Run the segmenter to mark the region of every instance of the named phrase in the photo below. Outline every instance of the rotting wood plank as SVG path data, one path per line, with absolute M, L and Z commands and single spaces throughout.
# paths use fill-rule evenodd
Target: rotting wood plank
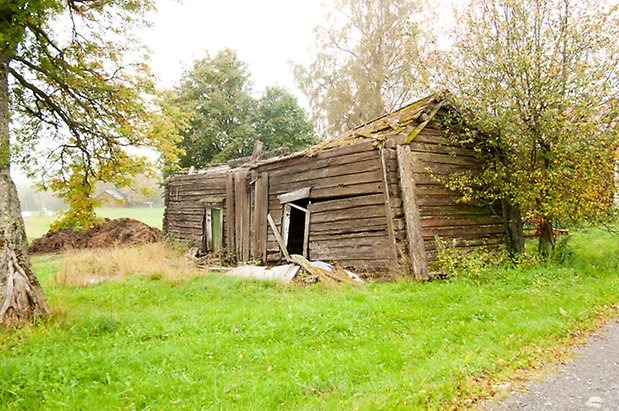
M 255 189 L 255 196 L 254 211 L 253 215 L 255 227 L 254 229 L 255 235 L 254 240 L 252 243 L 252 259 L 266 259 L 267 227 L 267 220 L 266 216 L 268 212 L 268 173 L 260 173 L 257 178 L 254 189 Z
M 267 213 L 267 220 L 276 239 L 281 252 L 284 256 L 284 257 L 287 262 L 291 262 L 291 259 L 284 241 L 276 226 L 275 222 L 272 217 L 270 213 Z
M 491 208 L 487 206 L 483 207 L 482 207 L 460 203 L 456 204 L 452 204 L 445 206 L 431 206 L 420 208 L 420 215 L 423 217 L 429 217 L 433 216 L 437 217 L 446 216 L 463 216 L 468 215 L 472 216 L 483 215 L 499 215 L 495 213 L 494 214 Z
M 226 201 L 225 205 L 226 223 L 225 232 L 227 252 L 231 255 L 235 253 L 235 214 L 235 204 L 234 181 L 234 173 L 230 172 L 227 176 L 226 183 Z
M 360 220 L 365 218 L 380 217 L 384 218 L 386 223 L 386 218 L 384 205 L 372 205 L 370 206 L 364 206 L 330 211 L 326 211 L 318 213 L 314 212 L 312 215 L 313 219 L 313 223 L 320 224 L 318 223 L 324 222 L 328 223 L 343 220 Z
M 326 232 L 334 233 L 359 232 L 366 231 L 387 230 L 386 219 L 383 215 L 380 217 L 374 217 L 363 219 L 362 221 L 355 218 L 344 220 L 320 223 L 312 221 L 311 228 L 311 233 Z
M 382 193 L 383 187 L 382 182 L 372 182 L 366 183 L 344 185 L 344 184 L 335 187 L 317 188 L 312 190 L 312 200 L 337 198 L 345 196 L 377 194 Z
M 324 260 L 356 259 L 363 260 L 388 259 L 389 255 L 385 248 L 378 248 L 374 246 L 362 246 L 350 248 L 340 248 L 324 246 L 312 243 L 310 246 L 310 253 L 313 258 Z
M 320 178 L 311 180 L 312 191 L 320 189 L 371 182 L 382 182 L 382 178 L 380 170 L 376 169 L 371 171 L 347 175 Z M 271 179 L 271 184 L 270 189 L 275 193 L 289 192 L 301 188 L 308 187 L 308 181 L 299 181 L 283 183 L 275 179 Z
M 304 188 L 297 189 L 277 196 L 280 204 L 283 204 L 302 199 L 308 198 L 310 197 L 311 189 L 313 187 L 302 187 Z
M 395 214 L 391 206 L 392 203 L 390 194 L 388 189 L 383 189 L 383 197 L 387 222 L 387 233 L 389 240 L 389 246 L 391 257 L 391 262 L 393 267 L 397 267 L 399 265 L 398 250 L 396 242 L 395 231 L 393 223 L 395 216 Z M 380 152 L 381 165 L 383 177 L 383 183 L 385 188 L 389 186 L 388 176 L 389 172 L 387 168 L 387 158 L 389 154 L 387 149 L 381 149 Z
M 450 145 L 436 144 L 424 143 L 414 140 L 410 145 L 413 153 L 426 153 L 441 154 L 453 156 L 459 156 L 471 158 L 477 158 L 475 151 L 473 149 Z
M 360 142 L 348 145 L 326 149 L 314 152 L 306 152 L 305 154 L 296 156 L 281 160 L 269 161 L 258 165 L 259 171 L 270 171 L 274 169 L 280 169 L 293 166 L 305 162 L 309 159 L 314 159 L 311 161 L 315 161 L 335 157 L 341 157 L 343 158 L 351 154 L 376 150 L 377 140 L 365 140 Z
M 420 221 L 420 215 L 417 203 L 411 150 L 409 146 L 399 146 L 396 148 L 399 168 L 399 175 L 406 225 L 407 240 L 412 269 L 414 277 L 420 280 L 427 279 L 428 275 L 427 255 L 425 249 Z
M 342 233 L 336 236 L 329 233 L 321 232 L 312 232 L 312 241 L 332 240 L 335 238 L 344 240 L 353 239 L 361 239 L 378 237 L 385 238 L 387 237 L 387 232 L 383 229 L 379 229 L 375 230 L 366 230 L 358 232 L 352 232 Z
M 277 178 L 292 174 L 302 173 L 310 171 L 319 173 L 325 169 L 344 168 L 354 164 L 364 163 L 377 158 L 376 150 L 369 151 L 324 159 L 319 159 L 303 157 L 297 160 L 303 159 L 303 161 L 298 161 L 294 164 L 290 165 L 286 160 L 282 161 L 281 167 L 274 169 L 268 169 L 272 178 Z M 261 167 L 258 171 L 264 171 Z
M 350 238 L 342 238 L 338 237 L 327 239 L 322 239 L 312 238 L 312 248 L 316 249 L 320 249 L 321 247 L 333 249 L 339 248 L 346 249 L 350 249 L 351 253 L 355 251 L 351 250 L 360 247 L 372 247 L 381 248 L 380 253 L 385 252 L 389 244 L 388 236 L 384 235 L 379 237 Z
M 421 218 L 421 224 L 423 228 L 442 227 L 467 226 L 483 225 L 498 224 L 502 224 L 502 219 L 498 216 L 487 215 L 467 216 L 465 217 L 456 215 L 454 216 L 443 216 L 436 218 Z
M 414 162 L 422 162 L 436 164 L 448 164 L 459 165 L 467 167 L 478 167 L 479 165 L 474 158 L 462 156 L 453 156 L 446 154 L 439 154 L 420 152 L 413 152 L 412 157 Z
M 311 210 L 314 213 L 318 213 L 327 211 L 331 211 L 354 208 L 356 207 L 372 205 L 378 205 L 383 204 L 383 194 L 374 194 L 372 195 L 358 196 L 312 203 Z
M 469 238 L 458 238 L 450 239 L 446 240 L 448 247 L 462 248 L 474 246 L 493 246 L 505 243 L 505 239 L 504 235 L 496 235 L 492 236 Z M 426 246 L 427 250 L 435 250 L 439 248 L 434 238 L 426 240 Z
M 460 237 L 466 235 L 472 236 L 479 235 L 479 236 L 504 233 L 506 228 L 501 224 L 497 224 L 493 225 L 489 225 L 450 227 L 439 227 L 427 228 L 423 230 L 423 238 L 436 236 L 445 237 Z
M 365 161 L 318 169 L 314 169 L 310 166 L 301 171 L 287 173 L 277 176 L 272 176 L 272 181 L 277 185 L 283 185 L 302 182 L 303 181 L 314 184 L 312 183 L 316 180 L 343 176 L 356 175 L 362 173 L 379 170 L 380 164 L 375 157 Z
M 439 196 L 431 195 L 429 196 L 419 195 L 417 200 L 417 204 L 424 207 L 429 206 L 446 206 L 453 205 L 454 207 L 460 205 L 478 205 L 480 204 L 478 200 L 473 200 L 464 202 L 458 200 L 462 197 L 458 194 L 450 195 Z
M 238 261 L 248 261 L 250 257 L 249 253 L 250 229 L 250 200 L 247 191 L 247 184 L 248 170 L 244 169 L 235 170 L 234 178 L 235 194 L 236 233 L 235 231 L 236 241 L 236 253 Z
M 413 162 L 413 173 L 421 173 L 442 175 L 449 174 L 461 173 L 466 172 L 471 170 L 471 167 L 463 165 L 447 164 L 441 164 L 425 162 Z

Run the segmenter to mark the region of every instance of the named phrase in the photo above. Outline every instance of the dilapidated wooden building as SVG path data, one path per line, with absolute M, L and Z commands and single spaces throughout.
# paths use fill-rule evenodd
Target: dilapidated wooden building
M 428 263 L 437 257 L 437 238 L 453 247 L 474 247 L 504 243 L 505 229 L 500 213 L 490 206 L 458 201 L 462 195 L 448 189 L 441 183 L 446 175 L 479 169 L 473 148 L 453 141 L 440 120 L 454 111 L 451 105 L 440 98 L 428 97 L 354 129 L 344 135 L 301 152 L 269 159 L 255 158 L 243 164 L 222 165 L 191 174 L 170 176 L 166 184 L 164 230 L 171 237 L 190 241 L 208 251 L 232 254 L 239 261 L 261 260 L 268 265 L 283 261 L 285 252 L 303 255 L 309 259 L 336 262 L 361 273 L 410 272 L 420 279 L 428 275 Z

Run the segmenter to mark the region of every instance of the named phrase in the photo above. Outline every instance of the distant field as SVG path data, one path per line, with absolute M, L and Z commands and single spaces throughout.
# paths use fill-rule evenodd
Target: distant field
M 115 219 L 125 217 L 132 218 L 143 222 L 153 227 L 162 229 L 163 212 L 164 208 L 100 208 L 96 210 L 98 217 Z M 42 216 L 25 217 L 26 232 L 29 241 L 40 237 L 45 234 L 56 217 Z

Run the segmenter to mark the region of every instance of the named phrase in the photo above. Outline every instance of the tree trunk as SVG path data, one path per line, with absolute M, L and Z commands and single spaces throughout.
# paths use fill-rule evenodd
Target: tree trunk
M 49 309 L 43 294 L 41 286 L 35 276 L 27 254 L 27 240 L 18 197 L 15 185 L 10 175 L 9 112 L 8 59 L 0 57 L 0 325 L 7 326 L 15 326 L 26 322 L 37 316 L 49 316 Z
M 507 230 L 508 242 L 508 250 L 511 256 L 524 253 L 524 242 L 522 218 L 520 208 L 513 205 L 507 200 L 503 200 L 502 203 L 503 220 Z
M 543 218 L 540 224 L 539 247 L 539 251 L 541 255 L 545 257 L 549 257 L 554 249 L 555 244 L 555 240 L 554 229 L 552 222 Z

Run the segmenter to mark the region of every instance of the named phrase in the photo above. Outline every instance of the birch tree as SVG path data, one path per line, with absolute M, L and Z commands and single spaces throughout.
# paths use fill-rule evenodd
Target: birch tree
M 128 184 L 127 176 L 147 168 L 145 160 L 131 156 L 124 148 L 131 146 L 165 146 L 164 136 L 148 133 L 149 111 L 143 96 L 153 88 L 146 67 L 138 63 L 127 63 L 129 54 L 137 56 L 129 29 L 140 25 L 144 14 L 153 8 L 152 1 L 122 0 L 9 0 L 0 2 L 0 324 L 13 325 L 50 313 L 40 286 L 35 277 L 26 251 L 27 245 L 18 197 L 10 172 L 11 162 L 19 162 L 44 186 L 51 187 L 68 201 L 71 210 L 64 221 L 79 228 L 90 225 L 94 214 L 92 196 L 95 181 L 112 182 L 119 185 Z
M 372 119 L 392 111 L 417 96 L 416 67 L 428 38 L 422 30 L 422 24 L 418 22 L 424 10 L 425 1 L 415 0 L 337 0 L 333 2 L 333 10 L 327 17 L 325 25 L 316 27 L 316 45 L 312 63 L 307 66 L 296 64 L 294 68 L 295 80 L 302 91 L 308 96 L 312 112 L 312 119 L 322 135 L 332 136 Z

